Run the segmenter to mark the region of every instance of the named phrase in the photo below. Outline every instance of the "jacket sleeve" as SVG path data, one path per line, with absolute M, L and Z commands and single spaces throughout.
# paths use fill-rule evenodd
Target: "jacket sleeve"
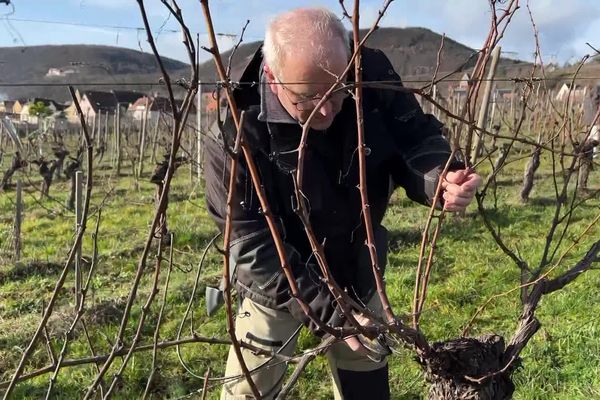
M 233 242 L 231 246 L 231 260 L 236 269 L 237 288 L 241 295 L 250 297 L 252 300 L 271 308 L 287 309 L 294 317 L 319 337 L 325 333 L 319 329 L 319 325 L 305 314 L 298 302 L 291 294 L 291 290 L 281 264 L 270 230 L 266 228 L 253 234 L 247 235 Z M 314 316 L 322 323 L 334 327 L 342 326 L 345 320 L 340 309 L 324 281 L 317 265 L 303 262 L 298 252 L 288 243 L 284 242 L 287 263 L 291 268 L 301 299 L 308 304 Z
M 317 335 L 323 334 L 318 327 L 301 309 L 296 299 L 292 297 L 289 285 L 281 264 L 272 236 L 262 212 L 245 163 L 241 157 L 236 176 L 236 197 L 233 203 L 232 236 L 230 247 L 230 258 L 232 271 L 239 294 L 267 307 L 278 309 L 286 309 L 299 321 L 305 325 Z M 324 323 L 333 327 L 343 326 L 344 319 L 324 281 L 317 265 L 302 260 L 298 252 L 293 246 L 285 242 L 285 228 L 279 223 L 278 229 L 284 239 L 285 253 L 298 287 L 300 296 L 310 307 L 314 315 Z M 213 140 L 208 140 L 205 145 L 205 192 L 209 214 L 222 232 L 224 228 L 226 213 L 226 204 L 230 166 L 230 158 L 223 148 L 223 144 Z M 265 189 L 269 189 L 268 159 L 257 152 L 255 157 Z M 249 140 L 252 134 L 248 133 Z
M 424 113 L 416 99 L 414 94 L 406 91 L 389 89 L 382 91 L 382 100 L 384 107 L 384 117 L 387 130 L 396 146 L 397 150 L 391 161 L 390 170 L 395 187 L 402 186 L 410 199 L 430 206 L 434 201 L 435 192 L 440 174 L 452 153 L 449 144 L 442 134 L 443 124 L 436 119 L 433 115 Z M 384 75 L 386 80 L 397 81 L 397 87 L 403 87 L 400 78 L 385 55 L 380 52 L 378 54 L 381 59 L 378 64 Z M 450 170 L 460 169 L 463 165 L 456 159 L 450 164 Z

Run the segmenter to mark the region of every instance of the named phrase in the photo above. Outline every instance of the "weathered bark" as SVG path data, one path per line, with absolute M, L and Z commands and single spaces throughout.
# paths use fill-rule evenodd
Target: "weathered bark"
M 39 166 L 39 170 L 38 171 L 43 180 L 40 190 L 43 196 L 48 196 L 50 187 L 52 183 L 53 178 L 56 167 L 56 161 L 46 161 L 42 159 L 31 162 Z
M 56 166 L 54 174 L 55 179 L 60 179 L 63 169 L 64 161 L 66 157 L 69 153 L 69 151 L 64 148 L 65 147 L 61 145 L 57 147 L 53 147 L 53 154 L 55 155 L 56 159 L 55 164 Z
M 75 172 L 79 169 L 80 165 L 79 160 L 73 159 L 67 166 L 64 172 L 66 177 L 71 181 L 70 195 L 67 204 L 67 208 L 71 210 L 75 210 L 75 192 L 76 188 L 75 177 Z
M 492 132 L 493 134 L 491 146 L 492 149 L 496 148 L 497 144 L 497 135 L 499 134 L 501 127 L 499 124 L 496 124 L 492 126 Z
M 523 184 L 522 189 L 520 193 L 520 200 L 524 203 L 528 201 L 530 193 L 533 187 L 534 179 L 534 175 L 540 164 L 540 160 L 541 148 L 537 146 L 533 153 L 531 158 L 528 163 L 524 172 Z
M 504 164 L 507 158 L 509 153 L 510 147 L 508 144 L 503 144 L 496 159 L 494 163 L 493 170 L 494 172 L 499 170 Z
M 165 157 L 164 161 L 158 163 L 150 179 L 151 182 L 157 185 L 155 196 L 157 204 L 162 195 L 164 182 L 168 167 L 168 157 Z M 168 235 L 167 219 L 166 212 L 167 212 L 169 200 L 167 196 L 163 215 L 161 217 L 159 226 L 156 235 L 161 238 L 161 243 L 166 246 L 170 245 L 170 235 Z M 186 162 L 186 157 L 176 157 L 174 166 L 175 170 Z
M 551 280 L 540 279 L 531 287 L 523 305 L 523 309 L 515 332 L 506 346 L 503 338 L 497 335 L 486 335 L 479 338 L 461 338 L 432 344 L 430 352 L 420 361 L 426 372 L 426 378 L 431 384 L 428 399 L 433 400 L 501 400 L 510 399 L 515 388 L 510 376 L 521 364 L 520 353 L 542 325 L 534 314 L 543 295 L 560 290 L 587 271 L 598 258 L 600 251 L 600 241 L 596 241 L 581 260 L 561 275 Z
M 97 164 L 99 164 L 102 162 L 104 155 L 106 151 L 106 142 L 103 140 L 101 140 L 97 148 L 96 147 L 95 158 L 97 160 Z
M 171 245 L 171 237 L 168 233 L 167 223 L 166 212 L 168 205 L 168 196 L 166 200 L 167 202 L 165 208 L 165 210 L 161 216 L 158 229 L 155 234 L 160 240 L 162 245 L 167 246 Z M 164 187 L 162 180 L 159 184 L 158 182 L 155 193 L 155 201 L 158 206 Z
M 431 353 L 426 362 L 426 376 L 431 385 L 428 396 L 429 400 L 502 400 L 511 398 L 515 388 L 510 377 L 511 373 L 518 364 L 518 360 L 514 360 L 506 370 L 502 371 L 505 366 L 505 343 L 503 337 L 496 335 L 487 335 L 479 338 L 460 338 L 433 344 Z M 480 382 L 474 380 L 488 376 Z
M 588 187 L 588 180 L 590 172 L 593 170 L 593 155 L 594 147 L 598 145 L 598 141 L 589 139 L 578 149 L 579 164 L 578 179 L 578 189 L 581 193 L 587 191 Z
M 22 159 L 19 152 L 16 152 L 13 157 L 11 165 L 4 173 L 2 181 L 0 185 L 0 190 L 7 190 L 10 184 L 10 181 L 15 172 L 19 169 L 27 166 L 27 161 Z

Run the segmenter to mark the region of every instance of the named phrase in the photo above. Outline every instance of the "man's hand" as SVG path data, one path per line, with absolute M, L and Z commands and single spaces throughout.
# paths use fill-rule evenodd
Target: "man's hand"
M 470 169 L 463 169 L 465 170 L 451 171 L 447 173 L 442 183 L 443 197 L 445 201 L 443 210 L 455 212 L 465 210 L 472 201 L 476 191 L 482 182 L 482 178 L 476 173 Z
M 344 339 L 347 346 L 352 350 L 367 357 L 375 362 L 382 362 L 391 352 L 391 350 L 387 344 L 385 337 L 381 334 L 375 338 L 371 339 L 361 334 L 358 334 Z M 369 327 L 373 325 L 373 323 L 369 318 L 364 315 L 359 313 L 355 313 L 354 316 L 357 322 L 364 327 Z
M 363 345 L 356 335 L 355 336 L 351 336 L 344 339 L 345 343 L 347 344 L 350 349 L 361 354 L 367 354 L 367 349 Z M 371 321 L 365 316 L 363 314 L 353 313 L 356 320 L 361 326 L 367 326 L 371 325 Z

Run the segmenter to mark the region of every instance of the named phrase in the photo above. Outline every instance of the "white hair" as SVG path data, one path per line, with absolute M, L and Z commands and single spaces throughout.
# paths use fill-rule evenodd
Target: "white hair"
M 299 55 L 316 64 L 328 64 L 328 57 L 336 46 L 343 46 L 346 57 L 350 58 L 349 36 L 347 31 L 338 17 L 327 8 L 300 8 L 286 12 L 275 17 L 267 26 L 262 50 L 265 62 L 276 76 L 281 77 L 283 61 L 292 54 Z

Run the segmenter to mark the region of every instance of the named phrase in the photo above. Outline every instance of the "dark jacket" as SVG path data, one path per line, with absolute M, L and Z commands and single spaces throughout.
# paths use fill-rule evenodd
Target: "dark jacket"
M 600 120 L 594 120 L 596 114 L 600 108 L 600 85 L 595 85 L 590 88 L 584 99 L 583 104 L 584 111 L 583 116 L 583 122 L 588 126 L 593 124 L 600 125 Z
M 370 259 L 365 244 L 365 230 L 362 222 L 358 166 L 355 103 L 349 96 L 327 132 L 310 132 L 305 154 L 304 191 L 310 210 L 310 220 L 318 240 L 324 244 L 325 255 L 337 283 L 355 298 L 365 302 L 375 292 Z M 363 95 L 368 193 L 371 213 L 377 239 L 380 264 L 384 268 L 387 243 L 386 230 L 380 225 L 393 189 L 402 186 L 410 198 L 422 204 L 431 204 L 439 175 L 450 154 L 449 145 L 441 134 L 442 124 L 432 116 L 423 113 L 413 94 L 398 91 L 364 88 Z M 234 91 L 239 109 L 246 110 L 243 137 L 251 150 L 270 204 L 278 222 L 280 232 L 285 243 L 287 256 L 303 298 L 323 321 L 333 326 L 340 326 L 344 320 L 322 278 L 299 218 L 295 213 L 295 198 L 292 177 L 296 168 L 301 128 L 299 124 L 259 122 L 260 97 L 257 85 L 244 85 Z M 234 201 L 231 258 L 239 294 L 268 307 L 287 310 L 319 335 L 316 326 L 304 315 L 290 291 L 242 155 L 236 179 L 236 197 Z M 206 196 L 209 212 L 222 231 L 224 226 L 230 159 L 222 145 L 232 147 L 235 131 L 231 118 L 227 118 L 218 140 L 208 140 L 205 150 Z M 383 52 L 364 48 L 363 53 L 363 81 L 401 81 Z M 259 82 L 259 72 L 262 59 L 259 50 L 239 78 L 242 82 Z

